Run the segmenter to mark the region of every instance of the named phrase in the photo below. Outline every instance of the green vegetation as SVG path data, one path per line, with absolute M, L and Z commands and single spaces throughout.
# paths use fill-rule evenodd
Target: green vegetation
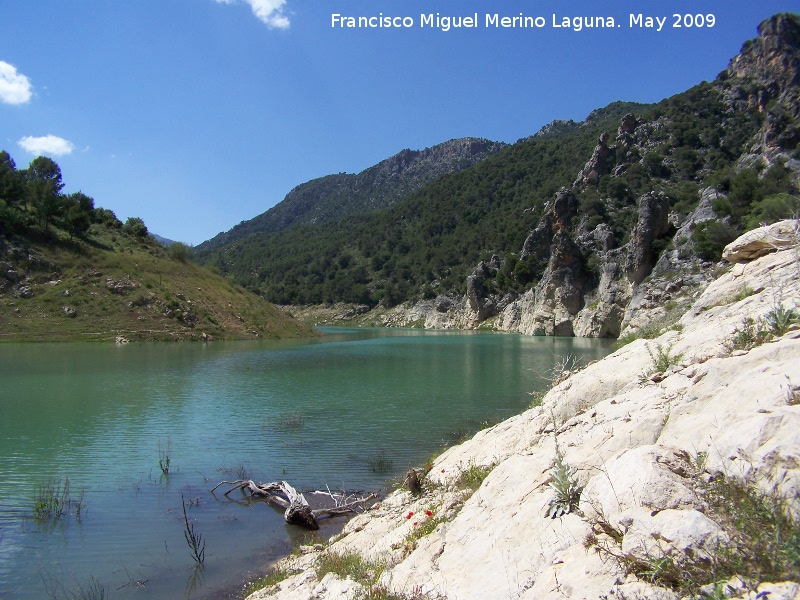
M 608 538 L 603 540 L 591 533 L 584 542 L 585 546 L 618 563 L 623 570 L 653 584 L 672 589 L 683 597 L 700 598 L 702 586 L 712 586 L 720 592 L 727 581 L 737 575 L 753 590 L 762 582 L 776 582 L 794 579 L 800 568 L 800 524 L 790 508 L 790 500 L 775 491 L 762 491 L 753 480 L 742 480 L 720 472 L 707 483 L 700 479 L 698 493 L 708 507 L 706 514 L 723 528 L 724 534 L 707 557 L 700 553 L 691 553 L 679 560 L 664 553 L 649 553 L 642 558 L 623 553 L 619 547 L 623 534 L 608 522 L 597 523 Z
M 545 516 L 553 519 L 558 518 L 570 513 L 578 507 L 582 490 L 576 477 L 577 469 L 564 464 L 562 453 L 557 448 L 556 457 L 551 472 L 551 478 L 549 485 L 555 493 L 549 504 Z
M 385 450 L 380 450 L 376 455 L 368 458 L 367 461 L 371 472 L 376 473 L 385 473 L 393 470 L 394 464 L 393 460 L 387 456 Z
M 248 596 L 259 590 L 272 587 L 283 581 L 293 574 L 289 571 L 278 568 L 272 568 L 270 572 L 261 577 L 249 581 L 245 587 L 243 595 Z
M 186 510 L 186 502 L 182 493 L 181 495 L 184 524 L 184 535 L 195 569 L 200 569 L 204 566 L 205 550 L 205 541 L 200 533 L 195 530 L 194 526 L 188 518 Z
M 800 315 L 796 309 L 785 309 L 782 303 L 775 308 L 767 313 L 765 317 L 765 321 L 770 333 L 775 336 L 779 337 L 787 333 L 792 326 L 800 320 Z
M 62 483 L 60 480 L 50 479 L 34 486 L 34 497 L 33 516 L 34 520 L 43 525 L 53 525 L 72 513 L 80 521 L 82 511 L 86 508 L 83 502 L 83 490 L 77 498 L 72 498 L 70 494 L 70 480 L 66 477 Z
M 163 442 L 159 437 L 158 445 L 159 463 L 159 468 L 164 476 L 168 476 L 170 472 L 171 454 L 172 450 L 170 438 Z
M 651 365 L 644 376 L 647 377 L 657 373 L 664 373 L 671 367 L 677 364 L 683 357 L 683 353 L 671 354 L 672 345 L 664 347 L 656 343 L 655 350 L 649 345 L 646 347 L 651 358 Z
M 321 554 L 318 559 L 316 572 L 319 580 L 323 579 L 329 572 L 342 579 L 350 578 L 365 588 L 356 597 L 360 600 L 410 600 L 441 599 L 439 595 L 434 596 L 415 589 L 409 592 L 399 593 L 392 592 L 377 582 L 387 565 L 380 561 L 368 561 L 355 552 L 349 552 L 340 554 L 329 549 Z
M 462 470 L 454 483 L 456 489 L 476 491 L 481 486 L 483 482 L 496 465 L 478 466 L 471 462 L 466 469 Z
M 765 172 L 734 171 L 734 164 L 764 120 L 764 115 L 750 110 L 730 111 L 724 96 L 740 82 L 719 79 L 712 84 L 704 83 L 652 106 L 617 102 L 591 114 L 581 126 L 554 128 L 546 134 L 526 139 L 462 171 L 438 178 L 390 207 L 315 225 L 298 225 L 278 232 L 256 233 L 199 253 L 198 259 L 273 302 L 290 305 L 348 303 L 387 307 L 448 293 L 463 294 L 466 278 L 478 262 L 497 254 L 503 263 L 485 282 L 489 293 L 522 292 L 539 282 L 548 260 L 534 252 L 521 256 L 522 245 L 531 230 L 536 227 L 557 190 L 570 185 L 591 154 L 601 133 L 617 131 L 622 116 L 630 112 L 639 117 L 637 132 L 608 143 L 609 161 L 615 171 L 578 190 L 579 218 L 571 227 L 589 231 L 603 222 L 613 233 L 613 246 L 626 244 L 638 218 L 636 199 L 649 191 L 666 194 L 672 211 L 685 214 L 697 207 L 700 187 L 713 184 L 728 195 L 714 206 L 728 221 L 706 221 L 692 231 L 695 253 L 705 260 L 718 260 L 724 245 L 755 221 L 786 214 L 797 208 L 791 199 L 796 191 L 786 167 L 778 162 Z M 598 276 L 598 259 L 592 254 L 585 258 L 587 272 Z M 669 235 L 653 243 L 656 254 L 668 246 Z M 319 194 L 326 184 L 324 179 L 314 181 Z
M 314 334 L 311 329 L 298 323 L 270 304 L 189 261 L 191 254 L 187 246 L 177 243 L 167 250 L 150 237 L 141 219 L 131 218 L 123 225 L 110 210 L 95 207 L 93 199 L 81 193 L 63 195 L 60 167 L 49 158 L 34 158 L 28 169 L 20 172 L 6 152 L 0 152 L 0 270 L 0 340 L 29 341 L 52 340 L 114 340 L 118 337 L 135 340 L 284 337 Z

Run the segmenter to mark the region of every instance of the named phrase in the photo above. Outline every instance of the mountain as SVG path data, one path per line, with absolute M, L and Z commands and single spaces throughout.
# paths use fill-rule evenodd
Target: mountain
M 589 115 L 584 122 L 560 121 L 460 172 L 442 176 L 388 208 L 325 223 L 300 225 L 283 231 L 254 234 L 200 254 L 199 259 L 276 303 L 295 305 L 345 302 L 363 306 L 342 311 L 370 324 L 438 327 L 485 327 L 534 334 L 617 337 L 653 319 L 665 323 L 700 285 L 712 278 L 724 245 L 747 229 L 797 214 L 800 176 L 799 24 L 797 15 L 785 14 L 766 20 L 719 77 L 655 104 L 614 103 Z
M 177 242 L 176 241 L 158 235 L 154 233 L 150 232 L 150 235 L 160 244 L 166 247 L 168 247 Z
M 196 249 L 201 252 L 213 249 L 257 233 L 280 231 L 299 224 L 317 224 L 340 219 L 349 215 L 388 207 L 440 176 L 467 168 L 502 149 L 507 144 L 476 138 L 462 138 L 449 141 L 421 151 L 405 150 L 357 174 L 338 174 L 325 176 L 297 186 L 278 204 L 266 212 L 241 223 L 230 230 L 200 244 Z

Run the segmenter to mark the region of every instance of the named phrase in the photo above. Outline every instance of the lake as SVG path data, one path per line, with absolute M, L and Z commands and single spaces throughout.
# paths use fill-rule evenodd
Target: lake
M 387 329 L 327 329 L 323 338 L 275 341 L 109 345 L 101 344 L 3 344 L 0 352 L 0 598 L 64 598 L 102 584 L 109 598 L 226 598 L 298 543 L 316 539 L 283 521 L 282 513 L 265 505 L 235 502 L 208 491 L 222 480 L 235 480 L 243 473 L 257 481 L 287 481 L 299 489 L 387 490 L 411 466 L 422 466 L 434 453 L 487 425 L 526 410 L 532 391 L 548 387 L 547 374 L 560 356 L 579 355 L 584 364 L 611 352 L 609 341 L 466 332 Z M 71 498 L 82 502 L 82 508 L 53 521 L 33 519 L 36 488 L 62 486 L 68 477 Z M 206 540 L 204 568 L 196 571 L 184 536 L 183 497 L 192 526 Z M 320 540 L 342 527 L 342 518 L 324 522 Z M 158 465 L 169 456 L 168 476 Z

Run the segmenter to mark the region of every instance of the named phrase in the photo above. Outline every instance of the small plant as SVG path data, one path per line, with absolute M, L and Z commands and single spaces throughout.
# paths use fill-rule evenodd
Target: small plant
M 471 462 L 467 468 L 460 473 L 454 484 L 457 489 L 466 489 L 474 491 L 478 489 L 489 474 L 494 468 L 495 465 L 484 466 L 480 467 Z
M 672 366 L 678 363 L 683 357 L 683 353 L 671 354 L 672 346 L 663 347 L 657 343 L 655 351 L 648 345 L 648 352 L 652 360 L 652 373 L 662 373 L 666 371 Z
M 734 302 L 738 302 L 747 298 L 751 296 L 756 293 L 754 289 L 746 284 L 734 295 L 733 300 Z
M 393 469 L 394 463 L 386 454 L 384 450 L 380 450 L 378 454 L 375 456 L 368 458 L 368 464 L 371 472 L 376 473 L 385 473 L 390 471 Z
M 446 520 L 435 515 L 431 509 L 424 511 L 427 518 L 423 521 L 415 521 L 413 529 L 407 535 L 404 542 L 404 554 L 410 554 L 417 546 L 418 540 L 429 535 L 435 531 L 439 524 Z M 423 518 L 421 514 L 419 518 Z
M 81 584 L 76 582 L 76 586 L 72 589 L 67 589 L 62 581 L 48 580 L 43 576 L 45 588 L 45 592 L 51 599 L 56 600 L 63 598 L 66 600 L 106 600 L 109 596 L 104 585 L 92 576 L 90 583 L 85 587 Z
M 580 500 L 580 496 L 583 488 L 579 484 L 576 477 L 577 469 L 564 464 L 562 453 L 557 449 L 555 462 L 551 470 L 551 479 L 549 486 L 553 489 L 555 494 L 548 507 L 545 516 L 554 519 L 568 514 L 577 508 Z
M 741 325 L 735 329 L 733 337 L 726 343 L 727 350 L 731 352 L 738 350 L 749 350 L 764 343 L 768 338 L 768 334 L 753 317 L 748 317 L 743 320 Z
M 202 568 L 204 562 L 205 542 L 201 534 L 195 531 L 193 525 L 189 520 L 186 511 L 186 503 L 182 493 L 181 495 L 185 529 L 184 532 L 185 539 L 189 547 L 192 558 L 195 563 L 195 569 Z
M 171 441 L 168 437 L 165 443 L 160 437 L 158 442 L 159 466 L 161 471 L 164 476 L 168 476 L 170 471 L 171 453 L 172 449 L 171 445 Z
M 342 554 L 329 550 L 320 554 L 317 560 L 317 577 L 321 580 L 327 573 L 332 573 L 342 579 L 350 578 L 364 585 L 371 585 L 377 581 L 384 568 L 383 563 L 368 561 L 356 552 L 346 552 Z
M 279 431 L 284 431 L 300 429 L 304 426 L 304 417 L 302 413 L 298 411 L 299 412 L 286 413 L 270 419 L 270 427 Z
M 63 483 L 59 480 L 50 479 L 34 487 L 34 498 L 33 519 L 43 524 L 58 522 L 61 518 L 73 513 L 79 521 L 82 512 L 85 508 L 82 491 L 77 499 L 70 497 L 70 480 L 66 477 Z
M 247 480 L 251 479 L 251 476 L 247 469 L 244 465 L 240 465 L 233 467 L 220 467 L 219 471 L 224 474 L 230 475 L 234 477 L 238 480 Z
M 552 386 L 554 386 L 566 379 L 572 374 L 580 369 L 580 358 L 572 354 L 566 354 L 568 355 L 556 357 L 555 361 L 546 378 L 550 381 Z
M 528 408 L 533 408 L 541 406 L 544 398 L 546 394 L 546 392 L 542 390 L 538 391 L 530 392 L 531 400 Z
M 248 596 L 255 592 L 263 589 L 272 587 L 283 581 L 292 575 L 290 571 L 279 568 L 273 568 L 271 571 L 263 576 L 250 581 L 245 587 L 244 594 Z
M 765 315 L 765 322 L 769 329 L 769 333 L 777 337 L 783 336 L 800 318 L 796 309 L 785 309 L 782 303 Z

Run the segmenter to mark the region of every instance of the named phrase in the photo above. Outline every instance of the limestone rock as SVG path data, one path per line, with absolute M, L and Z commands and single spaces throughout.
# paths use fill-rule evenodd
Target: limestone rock
M 453 598 L 585 599 L 607 597 L 678 599 L 677 593 L 622 571 L 618 563 L 583 546 L 599 536 L 619 554 L 635 560 L 668 554 L 676 563 L 690 556 L 701 559 L 727 540 L 723 524 L 716 522 L 700 490 L 711 473 L 727 472 L 793 499 L 800 496 L 800 406 L 789 399 L 800 367 L 800 341 L 795 332 L 735 356 L 726 347 L 736 325 L 746 318 L 759 318 L 774 307 L 772 297 L 780 288 L 784 304 L 800 303 L 800 285 L 794 253 L 780 250 L 728 272 L 708 286 L 681 320 L 682 330 L 668 332 L 653 340 L 638 340 L 562 380 L 547 393 L 541 406 L 513 417 L 444 452 L 434 462 L 421 497 L 402 489 L 389 495 L 376 510 L 354 517 L 327 551 L 355 552 L 367 559 L 386 562 L 378 583 L 392 593 L 416 592 Z M 288 558 L 280 565 L 294 576 L 252 597 L 325 600 L 364 593 L 359 583 L 329 575 L 320 580 L 314 575 L 319 549 Z M 548 483 L 557 447 L 583 487 L 579 509 L 560 519 L 542 518 L 553 493 Z M 651 365 L 650 351 L 657 345 L 685 356 L 656 384 L 639 380 Z M 448 487 L 470 466 L 496 465 L 473 495 Z M 404 517 L 410 511 L 423 516 L 428 509 L 441 521 L 430 534 L 407 545 L 414 524 Z M 789 599 L 797 595 L 799 581 L 763 582 L 758 591 Z M 734 598 L 756 598 L 733 581 Z M 618 543 L 600 529 L 601 521 L 619 533 Z M 754 293 L 737 300 L 744 285 Z
M 782 248 L 797 246 L 800 241 L 800 221 L 794 220 L 786 220 L 752 230 L 744 234 L 726 246 L 723 252 L 723 259 L 734 263 L 747 262 Z

